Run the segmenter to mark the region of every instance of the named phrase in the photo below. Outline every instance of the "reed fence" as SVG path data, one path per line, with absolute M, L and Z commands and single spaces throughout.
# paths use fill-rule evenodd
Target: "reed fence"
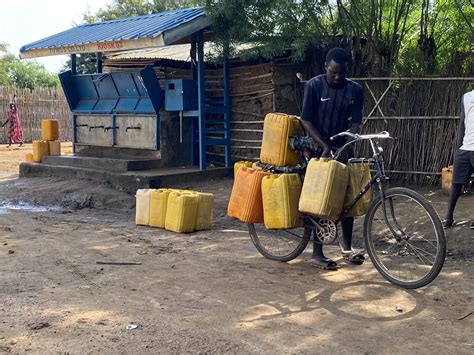
M 40 129 L 41 119 L 49 118 L 53 118 L 58 120 L 60 124 L 60 140 L 65 141 L 71 140 L 72 133 L 71 126 L 71 115 L 63 92 L 61 88 L 38 88 L 32 90 L 6 86 L 0 86 L 0 125 L 7 120 L 8 116 L 9 103 L 12 102 L 15 94 L 15 100 L 18 109 L 25 142 L 41 139 L 41 133 Z M 8 123 L 0 133 L 0 143 L 7 143 L 7 135 Z

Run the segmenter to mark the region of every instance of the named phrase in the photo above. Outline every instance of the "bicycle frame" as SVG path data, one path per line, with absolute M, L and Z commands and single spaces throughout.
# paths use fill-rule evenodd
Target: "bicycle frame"
M 343 132 L 331 138 L 332 139 L 342 135 L 348 135 L 353 139 L 337 150 L 334 156 L 336 160 L 343 150 L 357 141 L 364 139 L 369 140 L 373 154 L 372 158 L 366 159 L 350 159 L 349 162 L 356 163 L 362 163 L 366 162 L 375 164 L 376 168 L 376 173 L 371 179 L 351 202 L 351 203 L 344 208 L 335 223 L 336 224 L 346 217 L 348 213 L 357 203 L 369 189 L 377 185 L 379 187 L 379 191 L 383 208 L 384 219 L 388 228 L 393 236 L 397 241 L 401 241 L 406 236 L 396 219 L 394 213 L 393 204 L 390 205 L 390 216 L 393 222 L 393 226 L 390 221 L 387 212 L 387 208 L 384 191 L 385 188 L 383 184 L 389 179 L 385 174 L 382 154 L 383 150 L 374 139 L 379 138 L 389 138 L 388 132 L 383 132 L 378 135 L 371 135 L 363 136 L 347 132 Z M 312 219 L 311 215 L 306 217 Z

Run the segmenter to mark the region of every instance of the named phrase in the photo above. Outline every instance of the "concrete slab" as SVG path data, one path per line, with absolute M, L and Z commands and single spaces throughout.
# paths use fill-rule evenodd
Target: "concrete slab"
M 71 166 L 54 165 L 43 163 L 26 163 L 24 162 L 20 164 L 20 177 L 45 177 L 76 178 L 85 179 L 107 184 L 115 188 L 129 192 L 134 192 L 140 188 L 149 188 L 174 187 L 182 184 L 221 178 L 231 176 L 233 172 L 233 168 L 212 168 L 202 171 L 196 166 L 165 168 L 153 169 L 138 171 L 116 172 L 102 169 Z
M 59 166 L 68 166 L 82 168 L 100 169 L 115 172 L 123 172 L 141 170 L 155 169 L 161 166 L 161 159 L 136 159 L 114 158 L 104 158 L 83 156 L 71 155 L 64 155 L 62 156 L 47 156 L 43 157 L 43 163 L 45 164 Z

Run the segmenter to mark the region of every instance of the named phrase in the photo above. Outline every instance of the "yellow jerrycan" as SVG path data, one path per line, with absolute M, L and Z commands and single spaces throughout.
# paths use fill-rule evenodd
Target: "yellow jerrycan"
M 330 160 L 323 158 L 320 159 L 314 158 L 309 161 L 304 180 L 301 196 L 299 202 L 299 208 L 300 212 L 311 214 L 324 219 L 335 220 L 338 218 L 342 209 L 349 178 L 349 171 L 345 165 L 334 160 Z
M 41 162 L 43 157 L 44 156 L 48 156 L 49 154 L 49 145 L 48 141 L 43 140 L 39 141 L 40 140 L 37 140 L 33 141 L 33 161 L 36 162 Z
M 52 119 L 42 119 L 41 122 L 41 130 L 42 140 L 51 141 L 58 140 L 59 138 L 59 124 L 58 120 Z
M 349 163 L 347 167 L 349 171 L 349 182 L 344 201 L 344 208 L 348 206 L 371 179 L 370 166 L 366 163 Z M 346 217 L 357 216 L 361 216 L 365 214 L 372 199 L 372 189 L 370 188 L 361 198 L 347 214 Z
M 171 231 L 181 233 L 186 233 L 193 232 L 195 228 L 198 206 L 198 194 L 186 192 L 172 191 L 168 197 L 165 221 L 165 228 Z
M 150 205 L 150 194 L 153 189 L 139 189 L 136 193 L 136 225 L 149 225 Z
M 168 198 L 169 194 L 173 191 L 171 189 L 162 188 L 150 191 L 150 198 L 149 221 L 149 225 L 153 227 L 165 228 L 165 222 L 167 206 Z
M 303 221 L 298 210 L 298 203 L 302 188 L 301 180 L 299 174 L 273 174 L 264 177 L 262 180 L 262 195 L 264 215 L 264 221 L 266 229 L 287 229 L 303 226 Z
M 214 197 L 212 193 L 207 193 L 197 192 L 198 200 L 198 206 L 197 213 L 196 217 L 195 230 L 204 230 L 211 229 L 213 221 Z
M 236 176 L 238 171 L 241 167 L 252 167 L 252 164 L 254 164 L 250 161 L 239 161 L 235 163 L 234 164 L 234 180 Z
M 303 135 L 304 132 L 298 117 L 281 113 L 270 113 L 266 115 L 264 121 L 263 136 L 261 145 L 260 160 L 262 163 L 280 166 L 295 166 L 299 164 L 301 157 L 301 153 L 291 150 L 289 143 L 289 137 L 296 135 Z

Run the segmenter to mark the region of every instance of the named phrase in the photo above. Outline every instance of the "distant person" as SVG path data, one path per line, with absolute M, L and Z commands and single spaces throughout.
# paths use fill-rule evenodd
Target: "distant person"
M 358 133 L 362 122 L 363 112 L 363 89 L 359 84 L 345 78 L 348 71 L 349 56 L 348 52 L 342 48 L 333 48 L 327 53 L 325 65 L 326 72 L 311 79 L 305 84 L 301 121 L 306 132 L 319 147 L 318 157 L 330 157 L 331 151 L 341 147 L 347 142 L 343 136 L 331 142 L 330 137 L 344 131 L 349 130 L 353 133 Z M 342 234 L 340 245 L 344 259 L 352 264 L 362 264 L 365 259 L 363 253 L 352 250 L 352 236 L 354 217 L 348 217 L 341 220 Z M 315 241 L 313 245 L 313 252 L 310 263 L 319 268 L 333 270 L 337 268 L 337 263 L 323 254 L 323 245 Z M 352 157 L 352 149 L 348 148 L 340 160 L 345 163 Z
M 2 126 L 3 128 L 8 122 L 9 124 L 7 136 L 8 148 L 11 144 L 18 143 L 21 147 L 23 143 L 23 134 L 20 122 L 19 115 L 15 102 L 11 102 L 9 106 L 8 117 L 7 121 L 4 122 Z
M 448 209 L 443 224 L 444 228 L 450 228 L 454 223 L 454 219 L 453 215 L 456 204 L 462 190 L 463 185 L 468 184 L 470 177 L 474 172 L 474 90 L 464 94 L 461 100 L 461 110 L 460 123 L 458 129 L 457 139 L 455 143 L 456 150 L 453 157 L 454 162 L 452 183 L 448 205 Z M 470 221 L 470 228 L 474 228 L 474 221 Z

